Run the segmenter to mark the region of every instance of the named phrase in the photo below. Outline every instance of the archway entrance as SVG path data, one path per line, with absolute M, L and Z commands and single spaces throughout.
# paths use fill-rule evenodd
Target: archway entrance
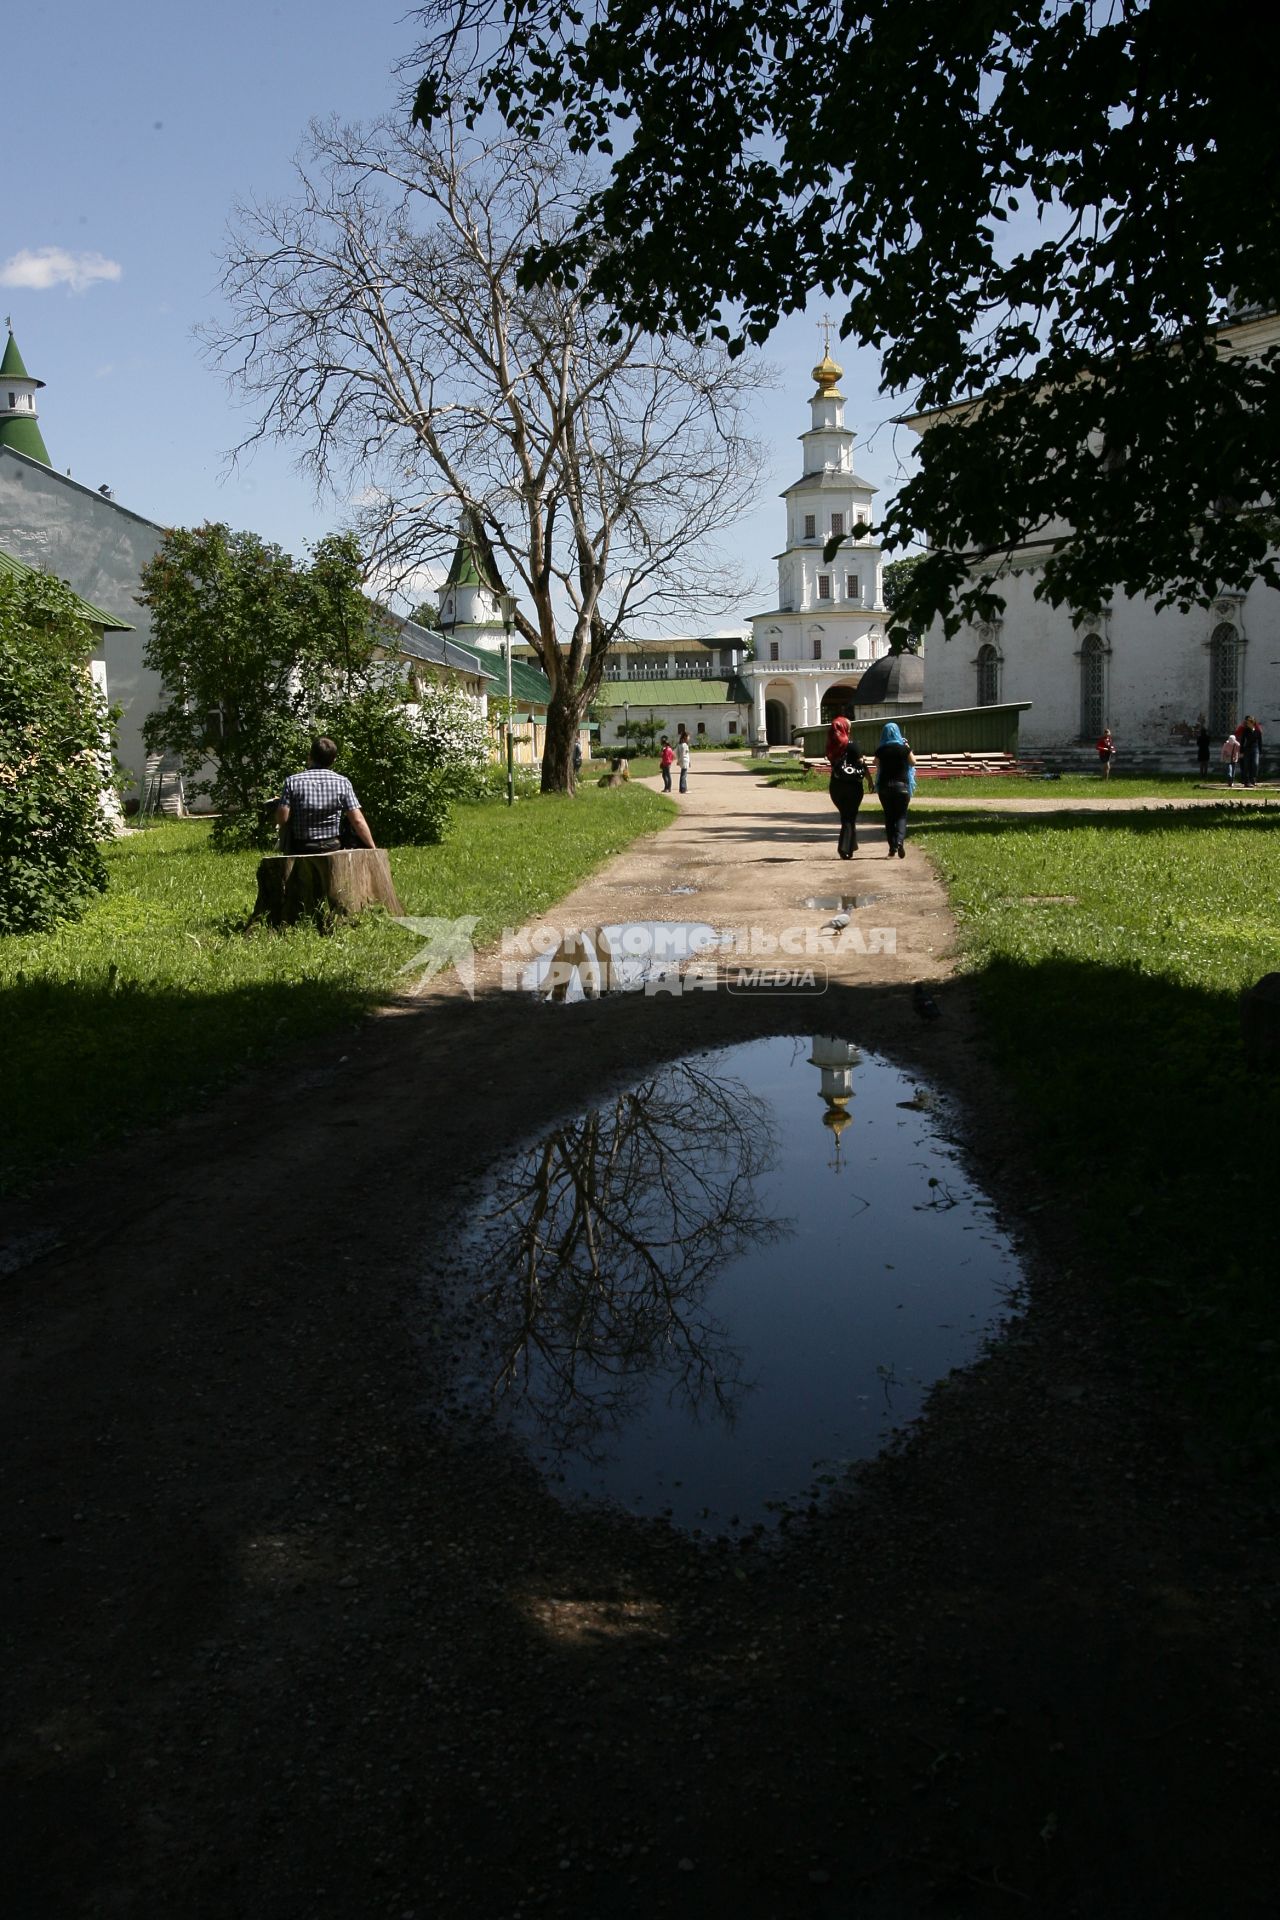
M 765 703 L 765 719 L 766 741 L 768 745 L 789 745 L 791 732 L 789 714 L 786 704 L 778 699 L 767 699 Z
M 822 696 L 820 711 L 822 720 L 829 724 L 833 718 L 840 715 L 852 719 L 855 715 L 855 689 L 847 685 L 837 685 L 828 689 Z

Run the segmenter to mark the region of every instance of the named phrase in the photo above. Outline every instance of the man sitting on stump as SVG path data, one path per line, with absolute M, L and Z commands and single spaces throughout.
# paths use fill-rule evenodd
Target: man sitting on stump
M 356 844 L 372 849 L 375 844 L 353 788 L 348 778 L 332 770 L 339 749 L 331 738 L 323 735 L 312 740 L 307 769 L 286 777 L 275 817 L 282 830 L 282 852 L 301 855 L 328 853 L 342 849 L 344 827 L 348 828 Z

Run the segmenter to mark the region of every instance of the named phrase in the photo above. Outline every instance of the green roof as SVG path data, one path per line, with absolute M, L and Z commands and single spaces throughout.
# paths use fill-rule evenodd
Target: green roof
M 550 684 L 541 670 L 516 657 L 513 652 L 511 667 L 512 696 L 517 702 L 546 706 L 551 698 Z M 457 629 L 450 629 L 446 636 L 450 646 L 468 655 L 493 677 L 496 684 L 488 690 L 490 698 L 505 698 L 505 660 L 499 649 L 473 647 L 457 637 Z
M 673 678 L 611 679 L 603 680 L 592 698 L 591 706 L 614 708 L 630 705 L 657 710 L 665 706 L 751 704 L 751 694 L 736 676 L 706 679 L 694 678 Z
M 37 419 L 32 413 L 25 414 L 0 407 L 0 447 L 7 447 L 39 462 L 47 467 L 52 465 Z
M 130 625 L 97 608 L 72 592 L 72 598 L 80 617 L 86 621 L 107 631 L 126 632 L 134 630 Z M 21 583 L 26 580 L 40 577 L 44 573 L 48 578 L 47 570 L 35 569 L 0 548 L 0 579 L 9 578 Z
M 10 330 L 5 351 L 0 363 L 0 377 L 11 377 L 29 380 L 33 378 L 28 372 L 23 362 L 13 334 Z M 42 388 L 45 382 L 36 380 L 35 385 Z
M 485 560 L 476 516 L 473 510 L 467 509 L 463 517 L 463 525 L 448 576 L 446 585 L 459 586 L 482 586 L 500 596 L 504 590 Z

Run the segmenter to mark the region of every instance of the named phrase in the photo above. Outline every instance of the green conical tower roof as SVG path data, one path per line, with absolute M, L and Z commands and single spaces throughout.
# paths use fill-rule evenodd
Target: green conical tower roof
M 52 464 L 36 417 L 34 395 L 45 383 L 27 372 L 11 328 L 0 364 L 0 447 L 8 447 L 48 466 Z
M 485 560 L 474 508 L 464 510 L 459 538 L 445 586 L 482 586 L 498 596 L 504 592 L 503 587 Z

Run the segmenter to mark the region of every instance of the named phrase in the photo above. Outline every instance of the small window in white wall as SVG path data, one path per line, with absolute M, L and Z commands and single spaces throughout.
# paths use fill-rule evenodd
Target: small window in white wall
M 819 574 L 818 579 L 818 599 L 823 600 L 830 600 L 832 596 L 831 578 L 830 574 Z
M 706 735 L 706 723 L 700 720 L 696 724 L 696 733 L 699 735 Z
M 843 536 L 845 532 L 845 517 L 842 512 L 838 513 L 833 512 L 831 516 L 831 525 L 830 529 L 832 536 Z
M 816 537 L 816 515 L 809 514 L 804 516 L 804 539 L 812 539 Z
M 769 657 L 771 661 L 779 661 L 779 644 L 776 640 L 769 643 L 770 650 Z
M 8 395 L 8 402 L 10 410 L 16 409 L 17 403 L 17 398 L 15 393 L 11 391 Z
M 977 659 L 977 706 L 996 705 L 999 701 L 999 658 L 995 647 L 988 643 L 979 648 Z
M 819 661 L 822 657 L 822 642 L 820 638 L 815 638 L 812 643 L 813 658 Z
M 1103 641 L 1098 633 L 1090 633 L 1083 640 L 1080 652 L 1081 694 L 1081 738 L 1093 740 L 1100 736 L 1105 722 L 1105 663 Z
M 859 575 L 850 572 L 846 577 L 846 597 L 851 600 L 857 600 L 860 596 L 860 586 Z

